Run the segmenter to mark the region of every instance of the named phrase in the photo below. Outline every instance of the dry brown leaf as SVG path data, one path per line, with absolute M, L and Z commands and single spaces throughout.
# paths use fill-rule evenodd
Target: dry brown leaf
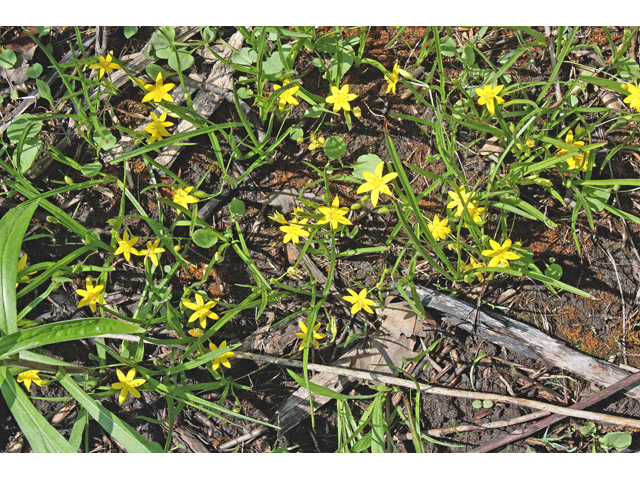
M 380 315 L 385 319 L 379 330 L 365 340 L 362 347 L 354 355 L 350 364 L 351 368 L 373 371 L 380 373 L 396 374 L 397 370 L 386 365 L 392 365 L 398 368 L 402 367 L 403 359 L 415 357 L 414 347 L 416 342 L 415 336 L 426 337 L 425 321 L 417 317 L 406 301 L 391 304 L 381 311 Z

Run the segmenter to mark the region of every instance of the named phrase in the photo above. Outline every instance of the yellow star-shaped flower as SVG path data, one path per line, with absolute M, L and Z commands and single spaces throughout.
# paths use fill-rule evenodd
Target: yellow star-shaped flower
M 277 211 L 275 211 L 273 216 L 271 216 L 267 217 L 279 223 L 284 224 L 288 224 L 288 223 L 283 214 Z
M 25 269 L 26 267 L 27 258 L 27 254 L 24 254 L 19 260 L 18 264 L 17 269 L 19 280 L 19 281 L 26 280 L 27 280 L 29 275 L 31 275 L 36 272 L 34 272 L 30 273 L 21 277 L 20 279 L 20 275 L 21 271 Z M 19 283 L 18 281 L 15 286 L 18 287 Z
M 509 261 L 521 258 L 519 254 L 509 251 L 512 243 L 510 239 L 507 239 L 502 245 L 490 238 L 490 242 L 491 250 L 488 249 L 481 252 L 482 255 L 491 258 L 488 267 L 500 267 L 509 268 Z
M 470 257 L 469 260 L 469 264 L 464 266 L 463 268 L 463 272 L 465 273 L 482 267 L 483 265 L 478 262 L 472 257 Z M 480 272 L 478 273 L 473 273 L 481 283 L 484 279 L 483 274 Z
M 198 328 L 193 328 L 188 331 L 189 335 L 190 335 L 197 338 L 200 337 L 201 337 L 204 335 L 204 331 L 202 329 Z
M 468 210 L 471 203 L 470 200 L 476 193 L 472 191 L 468 192 L 466 190 L 466 186 L 461 186 L 458 193 L 454 191 L 449 191 L 448 194 L 451 199 L 451 201 L 447 204 L 447 208 L 456 208 L 455 217 L 460 217 L 464 210 L 466 205 Z
M 336 195 L 330 207 L 326 206 L 316 207 L 324 216 L 318 221 L 318 225 L 329 223 L 332 229 L 338 228 L 338 224 L 351 225 L 353 224 L 343 216 L 349 212 L 349 208 L 345 207 L 339 208 L 339 200 Z
M 283 242 L 285 244 L 291 241 L 295 244 L 299 243 L 299 236 L 309 236 L 309 232 L 302 227 L 308 222 L 308 219 L 304 218 L 285 226 L 280 227 L 280 230 L 286 233 Z
M 23 372 L 18 375 L 17 380 L 20 383 L 24 382 L 26 389 L 30 391 L 31 382 L 32 382 L 41 387 L 44 381 L 38 376 L 39 370 L 29 370 L 24 372 Z
M 278 106 L 280 111 L 283 111 L 287 103 L 294 105 L 298 105 L 299 103 L 297 99 L 293 96 L 296 94 L 300 87 L 297 85 L 288 89 L 279 95 L 278 100 Z M 282 88 L 289 84 L 289 79 L 285 79 L 282 86 L 276 85 L 273 86 L 274 91 L 277 91 Z
M 213 301 L 209 301 L 205 304 L 202 296 L 196 293 L 195 298 L 196 302 L 194 303 L 184 299 L 182 301 L 184 306 L 194 311 L 194 312 L 189 319 L 189 322 L 193 322 L 199 319 L 200 324 L 203 329 L 206 327 L 206 319 L 209 318 L 216 320 L 219 318 L 217 314 L 210 311 L 217 303 Z
M 114 253 L 115 255 L 122 254 L 128 262 L 130 260 L 130 256 L 133 252 L 134 255 L 141 255 L 134 247 L 134 246 L 138 239 L 138 237 L 133 237 L 129 238 L 128 232 L 125 231 L 122 239 L 116 237 L 117 242 L 119 246 L 117 250 Z
M 435 215 L 433 220 L 428 226 L 431 233 L 436 241 L 441 240 L 445 240 L 447 234 L 451 233 L 451 229 L 447 226 L 448 224 L 448 219 L 444 219 L 440 220 L 438 215 Z
M 349 85 L 345 85 L 340 89 L 334 86 L 331 86 L 331 90 L 332 94 L 326 98 L 327 103 L 334 103 L 333 110 L 335 113 L 339 112 L 341 108 L 349 112 L 351 108 L 348 102 L 354 100 L 357 96 L 357 95 L 349 93 Z
M 396 85 L 399 79 L 399 65 L 396 63 L 394 66 L 393 71 L 385 76 L 385 80 L 389 83 L 388 84 L 386 92 L 388 94 L 391 90 L 394 95 L 396 92 Z
M 366 288 L 362 290 L 358 295 L 354 290 L 347 288 L 347 291 L 351 294 L 342 298 L 348 302 L 353 304 L 351 311 L 352 315 L 356 313 L 362 309 L 370 313 L 374 313 L 370 306 L 375 304 L 375 302 L 367 298 L 366 299 L 367 292 Z
M 319 347 L 319 343 L 318 340 L 326 337 L 326 334 L 318 333 L 318 331 L 321 327 L 320 323 L 316 323 L 313 328 L 311 335 L 310 342 L 313 346 Z M 295 334 L 302 340 L 299 350 L 304 350 L 306 343 L 306 337 L 308 330 L 307 325 L 303 322 L 299 320 L 299 327 L 301 331 Z
M 155 85 L 147 84 L 143 85 L 143 87 L 148 93 L 143 97 L 142 102 L 145 102 L 153 100 L 155 103 L 159 103 L 160 101 L 165 100 L 171 102 L 173 101 L 172 97 L 167 93 L 175 87 L 174 83 L 163 84 L 163 79 L 162 74 L 160 71 L 157 76 Z
M 86 278 L 86 290 L 81 289 L 77 289 L 76 292 L 79 296 L 83 297 L 78 304 L 78 308 L 81 308 L 87 305 L 89 305 L 92 312 L 95 313 L 97 303 L 104 304 L 104 299 L 100 295 L 104 288 L 104 286 L 99 284 L 94 287 L 90 278 Z
M 371 200 L 374 207 L 376 208 L 380 193 L 383 193 L 391 197 L 392 193 L 386 184 L 398 176 L 395 172 L 382 176 L 384 162 L 381 162 L 376 166 L 374 174 L 364 171 L 362 176 L 365 178 L 366 182 L 357 189 L 357 193 L 359 194 L 371 191 Z
M 504 99 L 499 96 L 498 95 L 504 87 L 503 85 L 499 85 L 493 88 L 488 84 L 484 86 L 484 90 L 479 88 L 474 91 L 479 95 L 478 104 L 481 105 L 485 105 L 490 114 L 493 115 L 495 114 L 495 106 L 493 101 L 494 97 L 499 105 L 505 103 Z
M 173 201 L 177 204 L 185 208 L 185 209 L 189 209 L 188 203 L 195 203 L 199 202 L 199 199 L 188 194 L 195 188 L 191 186 L 184 189 L 179 188 L 174 192 L 173 197 Z
M 167 116 L 167 112 L 163 112 L 159 119 L 155 114 L 156 113 L 151 112 L 152 122 L 145 126 L 144 130 L 151 134 L 151 136 L 148 142 L 150 144 L 157 140 L 162 140 L 163 137 L 167 137 L 172 135 L 165 128 L 173 126 L 172 122 L 165 121 Z
M 165 252 L 165 248 L 158 248 L 159 243 L 161 239 L 157 239 L 153 244 L 149 241 L 147 241 L 147 249 L 140 250 L 138 255 L 145 256 L 145 263 L 149 258 L 155 266 L 158 266 L 158 260 L 157 255 Z
M 626 84 L 622 86 L 630 93 L 623 101 L 629 104 L 631 108 L 635 108 L 637 112 L 640 112 L 640 88 L 632 84 Z
M 230 351 L 216 357 L 213 361 L 212 366 L 212 370 L 217 370 L 221 364 L 227 368 L 231 368 L 231 365 L 228 359 L 236 354 Z M 219 347 L 212 343 L 209 343 L 210 352 L 215 350 L 224 348 L 227 346 L 226 341 L 222 341 Z
M 569 169 L 574 170 L 579 168 L 583 171 L 587 171 L 588 165 L 588 161 L 586 161 L 586 154 L 576 154 L 566 160 L 568 165 Z M 585 142 L 579 141 L 574 142 L 574 138 L 572 130 L 569 130 L 565 138 L 565 143 L 578 148 L 585 146 Z M 565 148 L 560 148 L 557 155 L 562 155 L 569 152 L 569 150 Z
M 129 370 L 128 374 L 125 376 L 119 368 L 116 371 L 119 381 L 111 385 L 112 388 L 116 390 L 121 390 L 119 394 L 119 402 L 120 404 L 124 403 L 128 396 L 131 395 L 136 398 L 140 398 L 140 393 L 135 389 L 147 381 L 144 378 L 134 379 L 137 370 L 133 369 Z
M 90 69 L 100 69 L 99 76 L 100 80 L 103 76 L 105 72 L 110 74 L 115 70 L 122 68 L 115 63 L 112 62 L 112 57 L 113 51 L 110 51 L 106 58 L 101 55 L 98 56 L 98 62 L 89 66 Z

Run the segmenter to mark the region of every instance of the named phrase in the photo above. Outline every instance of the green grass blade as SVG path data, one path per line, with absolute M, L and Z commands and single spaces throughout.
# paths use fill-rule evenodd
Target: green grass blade
M 378 395 L 374 401 L 374 407 L 372 416 L 371 441 L 371 453 L 385 453 L 385 433 L 384 420 L 383 403 L 385 396 L 383 395 Z
M 0 292 L 2 292 L 2 305 L 0 309 L 0 333 L 3 337 L 17 331 L 16 289 L 17 273 L 19 254 L 23 239 L 33 214 L 38 205 L 37 201 L 30 204 L 22 204 L 12 209 L 4 215 L 0 221 Z
M 33 450 L 38 453 L 77 453 L 65 439 L 38 411 L 10 373 L 3 362 L 0 366 L 0 388 L 6 402 Z
M 60 367 L 56 378 L 60 383 L 86 410 L 102 427 L 105 431 L 121 444 L 126 451 L 130 453 L 163 453 L 162 447 L 157 443 L 146 439 L 139 433 L 129 425 L 116 416 L 91 397 Z
M 59 342 L 74 340 L 108 334 L 130 334 L 143 333 L 144 329 L 122 321 L 104 318 L 88 318 L 84 319 L 64 321 L 40 326 L 20 331 L 0 338 L 0 360 L 5 358 L 21 351 Z

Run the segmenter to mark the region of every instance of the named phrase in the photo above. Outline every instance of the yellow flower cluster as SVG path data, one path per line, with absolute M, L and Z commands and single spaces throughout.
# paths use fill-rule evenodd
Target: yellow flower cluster
M 454 216 L 459 218 L 466 210 L 476 224 L 482 223 L 482 216 L 486 208 L 480 207 L 478 202 L 471 199 L 475 196 L 475 192 L 467 192 L 465 186 L 461 186 L 458 193 L 454 191 L 449 191 L 448 194 L 451 200 L 447 205 L 447 208 L 455 208 L 456 210 Z
M 165 252 L 165 249 L 158 247 L 160 239 L 156 239 L 153 243 L 151 241 L 147 241 L 147 248 L 142 250 L 137 250 L 134 246 L 138 240 L 138 237 L 132 237 L 130 238 L 126 230 L 122 238 L 116 236 L 116 240 L 119 246 L 114 253 L 117 255 L 122 254 L 128 262 L 129 261 L 131 254 L 145 257 L 145 264 L 148 258 L 156 266 L 158 266 L 158 260 L 157 255 Z

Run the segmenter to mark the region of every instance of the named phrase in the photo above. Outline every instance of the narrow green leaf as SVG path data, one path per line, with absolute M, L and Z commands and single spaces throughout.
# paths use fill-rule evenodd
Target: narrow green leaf
M 371 443 L 371 453 L 385 453 L 385 431 L 383 405 L 384 395 L 378 395 L 374 401 L 374 407 L 372 416 Z
M 77 419 L 76 419 L 72 428 L 71 434 L 69 436 L 69 444 L 73 446 L 76 451 L 79 451 L 82 443 L 83 435 L 84 430 L 88 423 L 88 415 L 86 409 L 81 407 L 77 415 Z
M 52 107 L 54 102 L 54 101 L 53 97 L 51 93 L 50 86 L 46 83 L 40 79 L 36 79 L 36 85 L 39 92 L 42 98 L 43 98 L 49 102 Z
M 132 324 L 118 320 L 103 318 L 87 318 L 53 323 L 19 331 L 0 338 L 0 360 L 21 351 L 59 342 L 68 341 L 108 334 L 132 334 L 143 333 L 144 329 Z
M 162 447 L 157 443 L 146 439 L 132 427 L 105 408 L 99 403 L 93 399 L 61 368 L 57 372 L 56 378 L 60 383 L 89 414 L 101 425 L 103 429 L 122 445 L 128 453 L 163 453 Z
M 4 215 L 0 221 L 0 291 L 2 295 L 2 305 L 0 309 L 0 333 L 3 337 L 17 331 L 16 289 L 17 273 L 19 254 L 23 239 L 32 216 L 38 205 L 37 201 L 30 204 L 22 204 L 12 209 Z
M 33 450 L 38 453 L 77 453 L 65 439 L 38 411 L 10 373 L 3 362 L 0 366 L 0 389 L 8 406 Z

